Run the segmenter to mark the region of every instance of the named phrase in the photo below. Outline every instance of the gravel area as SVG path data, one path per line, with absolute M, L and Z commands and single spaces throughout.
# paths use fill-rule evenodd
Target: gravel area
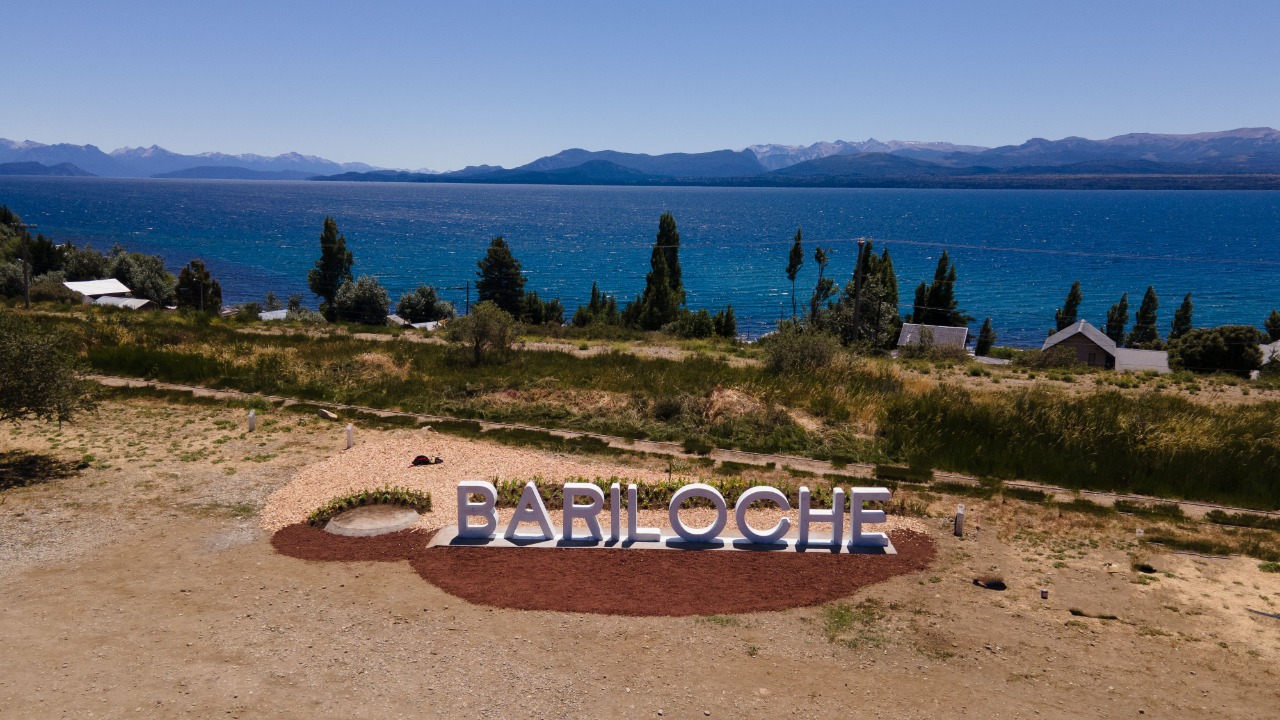
M 527 480 L 538 477 L 555 482 L 585 479 L 618 477 L 620 482 L 644 483 L 665 480 L 666 473 L 578 457 L 518 448 L 487 442 L 460 439 L 425 430 L 399 432 L 384 440 L 360 445 L 299 470 L 291 481 L 268 498 L 260 514 L 263 528 L 272 532 L 305 520 L 309 513 L 332 498 L 363 489 L 387 485 L 399 486 L 432 493 L 433 510 L 423 514 L 415 529 L 433 530 L 456 523 L 456 483 L 465 480 Z M 748 518 L 756 528 L 771 528 L 780 516 L 789 514 L 794 524 L 797 514 L 773 508 L 749 511 Z M 715 515 L 709 508 L 695 508 L 682 511 L 681 517 L 690 528 L 710 525 Z M 922 530 L 921 522 L 913 518 L 891 516 L 885 525 L 868 528 L 875 531 Z M 668 533 L 669 521 L 666 510 L 642 510 L 637 521 L 643 526 L 663 528 Z M 413 467 L 410 462 L 417 454 L 443 458 L 444 464 Z M 505 527 L 513 510 L 499 507 L 500 527 Z M 738 532 L 731 509 L 724 533 Z M 552 521 L 558 525 L 559 510 L 552 510 Z M 700 481 L 698 477 L 683 477 L 688 482 Z

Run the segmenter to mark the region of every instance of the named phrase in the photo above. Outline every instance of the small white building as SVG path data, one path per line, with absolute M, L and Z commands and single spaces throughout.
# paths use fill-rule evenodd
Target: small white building
M 263 311 L 259 313 L 259 319 L 262 321 L 282 321 L 286 319 L 288 311 L 284 309 L 279 310 Z
M 963 351 L 967 345 L 968 327 L 939 326 L 905 323 L 902 327 L 897 344 L 898 347 L 920 344 L 924 330 L 928 330 L 931 336 L 935 347 L 955 348 Z
M 95 299 L 92 304 L 100 306 L 118 307 L 133 310 L 143 309 L 153 305 L 150 300 L 138 298 L 132 298 L 104 295 Z

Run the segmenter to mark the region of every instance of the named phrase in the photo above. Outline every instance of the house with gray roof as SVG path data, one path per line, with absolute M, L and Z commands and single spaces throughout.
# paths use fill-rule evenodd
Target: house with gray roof
M 920 344 L 925 330 L 931 335 L 934 346 L 965 350 L 968 336 L 968 327 L 939 326 L 905 323 L 902 327 L 897 344 L 898 347 Z
M 1050 336 L 1042 346 L 1042 350 L 1060 346 L 1073 349 L 1077 360 L 1087 366 L 1115 370 L 1119 372 L 1138 372 L 1152 370 L 1161 373 L 1170 373 L 1166 351 L 1160 351 L 1118 347 L 1108 336 L 1086 321 L 1082 320 Z

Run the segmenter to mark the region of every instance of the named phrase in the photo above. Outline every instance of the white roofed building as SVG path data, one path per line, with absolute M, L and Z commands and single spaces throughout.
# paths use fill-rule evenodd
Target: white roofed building
M 969 331 L 967 327 L 940 326 L 905 323 L 902 327 L 897 344 L 898 347 L 920 344 L 926 329 L 931 336 L 934 347 L 944 347 L 965 350 Z
M 71 290 L 84 296 L 90 302 L 104 296 L 125 297 L 131 294 L 131 290 L 117 279 L 110 278 L 98 280 L 86 281 L 64 282 L 64 286 Z

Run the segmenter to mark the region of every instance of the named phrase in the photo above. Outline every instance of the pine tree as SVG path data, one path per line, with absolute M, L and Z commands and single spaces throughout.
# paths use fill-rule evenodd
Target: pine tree
M 1192 329 L 1193 306 L 1191 293 L 1187 293 L 1178 309 L 1176 310 L 1168 337 L 1169 341 L 1175 340 L 1183 336 Z
M 351 270 L 354 263 L 352 253 L 347 250 L 345 237 L 339 233 L 334 219 L 330 216 L 326 216 L 320 238 L 321 258 L 315 262 L 315 266 L 308 274 L 308 284 L 313 293 L 322 298 L 321 311 L 332 322 L 335 317 L 334 303 L 338 290 L 344 282 L 353 281 Z
M 997 336 L 992 327 L 990 318 L 989 317 L 984 320 L 979 332 L 976 343 L 975 354 L 979 356 L 987 356 L 995 341 Z
M 220 310 L 222 302 L 222 293 L 220 285 L 211 275 L 201 260 L 193 259 L 179 273 L 175 289 L 178 308 L 189 309 L 217 315 Z
M 793 307 L 792 319 L 794 320 L 796 315 L 797 309 L 795 294 L 795 283 L 799 270 L 803 264 L 802 234 L 800 228 L 797 228 L 793 244 L 790 251 L 788 265 L 786 271 L 787 276 L 791 284 L 791 299 Z
M 1105 329 L 1105 334 L 1119 346 L 1123 344 L 1125 333 L 1125 328 L 1129 320 L 1127 293 L 1123 293 L 1120 301 L 1111 307 L 1107 314 Z
M 1077 322 L 1079 307 L 1083 299 L 1080 282 L 1076 281 L 1072 286 L 1067 296 L 1063 307 L 1058 309 L 1055 314 L 1056 326 L 1059 331 L 1071 326 Z
M 476 283 L 478 302 L 491 301 L 500 309 L 517 318 L 521 312 L 526 279 L 522 273 L 521 265 L 502 236 L 498 236 L 492 240 L 485 257 L 478 262 L 478 279 Z
M 954 293 L 957 276 L 955 265 L 950 262 L 948 254 L 945 250 L 939 260 L 932 283 L 927 284 L 923 283 L 917 288 L 912 317 L 912 322 L 938 326 L 965 326 L 973 319 L 958 308 Z
M 1158 298 L 1152 286 L 1149 286 L 1145 292 L 1138 311 L 1135 317 L 1134 327 L 1127 340 L 1127 345 L 1131 347 L 1139 347 L 1160 345 L 1160 338 L 1157 326 L 1157 312 L 1159 304 Z
M 680 235 L 678 231 L 674 217 L 668 212 L 664 212 L 659 221 L 659 228 L 655 243 L 655 250 L 661 249 L 667 268 L 669 286 L 678 300 L 678 305 L 683 305 L 685 301 L 685 293 L 682 282 L 682 273 L 679 258 Z
M 1270 341 L 1274 342 L 1280 340 L 1280 311 L 1273 309 L 1265 321 L 1264 326 Z

